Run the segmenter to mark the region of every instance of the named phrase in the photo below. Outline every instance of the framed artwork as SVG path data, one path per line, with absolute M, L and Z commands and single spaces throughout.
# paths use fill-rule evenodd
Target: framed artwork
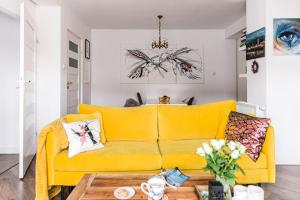
M 199 83 L 204 83 L 204 70 L 202 52 L 200 49 L 193 49 L 186 46 L 181 48 L 157 49 L 148 49 L 130 48 L 126 48 L 122 50 L 123 58 L 121 58 L 125 61 L 121 64 L 121 83 L 145 83 L 154 84 Z
M 274 55 L 300 55 L 300 18 L 279 18 L 273 20 L 273 49 Z
M 247 34 L 246 39 L 246 60 L 249 60 L 257 58 L 264 57 L 265 55 L 265 28 L 266 27 L 262 28 L 249 34 Z
M 86 39 L 85 40 L 85 57 L 86 59 L 90 59 L 90 41 Z

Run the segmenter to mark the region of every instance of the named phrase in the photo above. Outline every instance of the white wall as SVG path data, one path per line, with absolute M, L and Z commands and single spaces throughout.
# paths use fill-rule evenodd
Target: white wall
M 19 91 L 17 88 L 17 82 L 19 75 L 19 64 L 20 60 L 19 55 L 19 21 L 5 15 L 0 12 L 0 68 L 0 108 L 0 148 L 0 153 L 18 153 L 19 136 L 18 131 L 18 95 Z
M 61 58 L 61 13 L 59 6 L 38 6 L 35 13 L 31 13 L 36 21 L 38 35 L 37 54 L 37 131 L 50 122 L 60 117 L 60 80 Z M 6 138 L 0 140 L 0 153 L 18 153 L 19 136 L 18 129 L 18 90 L 16 90 L 19 73 L 19 22 L 15 20 L 1 15 L 0 24 L 1 29 L 0 34 L 0 63 L 1 71 L 0 75 L 1 87 L 0 94 L 1 94 L 0 103 L 2 106 L 0 112 L 1 113 L 0 120 L 0 138 Z
M 225 37 L 228 38 L 235 38 L 233 37 L 237 35 L 235 34 L 240 34 L 241 31 L 246 28 L 246 16 L 244 16 L 242 17 L 234 22 L 234 23 L 227 27 L 225 31 Z
M 300 139 L 300 131 L 299 127 L 300 115 L 300 94 L 299 90 L 300 82 L 300 55 L 288 56 L 273 56 L 273 18 L 300 18 L 300 0 L 267 0 L 266 24 L 267 32 L 267 50 L 266 48 L 267 56 L 267 107 L 268 113 L 272 120 L 272 122 L 275 128 L 276 136 L 276 159 L 278 164 L 300 164 L 300 147 L 299 143 Z
M 144 45 L 151 44 L 152 40 L 156 38 L 157 34 L 157 30 L 92 30 L 92 40 L 91 44 L 92 48 L 92 73 L 91 100 L 92 104 L 96 104 L 120 106 L 124 105 L 126 99 L 132 97 L 136 97 L 136 92 L 140 92 L 144 98 L 156 99 L 162 95 L 167 95 L 174 99 L 183 100 L 185 97 L 196 96 L 196 103 L 201 103 L 229 99 L 236 99 L 236 44 L 235 40 L 229 40 L 225 39 L 225 30 L 163 30 L 163 36 L 167 38 L 170 44 L 199 46 L 203 46 L 204 52 L 205 74 L 205 84 L 120 84 L 120 70 L 121 54 L 120 50 L 122 44 L 139 44 Z
M 68 29 L 75 33 L 83 39 L 90 39 L 90 29 L 82 22 L 80 20 L 75 13 L 68 9 L 67 5 L 62 2 L 60 5 L 42 6 L 37 7 L 38 40 L 39 40 L 38 47 L 38 56 L 37 83 L 38 84 L 37 91 L 37 109 L 38 131 L 47 124 L 61 116 L 66 114 L 67 102 L 67 93 L 66 89 L 67 73 L 66 67 L 68 63 L 67 60 L 67 51 L 68 47 L 67 32 Z M 90 84 L 83 84 L 83 102 L 88 103 L 90 102 Z M 90 63 L 88 60 L 84 59 L 83 67 L 89 67 Z
M 262 107 L 266 107 L 266 58 L 259 58 L 255 60 L 259 63 L 259 72 L 255 74 L 251 72 L 251 67 L 253 60 L 247 61 L 247 73 L 248 71 L 247 78 L 247 99 L 249 103 L 259 105 Z M 266 16 L 266 7 L 265 0 L 252 0 L 250 1 L 246 1 L 247 6 L 246 10 L 247 14 L 247 34 L 257 30 L 265 26 Z
M 266 58 L 257 59 L 260 66 L 260 70 L 257 75 L 250 72 L 250 63 L 248 60 L 248 102 L 266 106 L 268 118 L 269 116 L 275 129 L 276 164 L 300 164 L 300 146 L 299 148 L 300 134 L 299 123 L 300 119 L 299 115 L 300 111 L 300 95 L 299 91 L 300 79 L 300 55 L 288 56 L 273 56 L 273 18 L 300 18 L 300 0 L 252 0 L 247 2 L 247 28 L 249 33 L 262 27 L 266 26 Z
M 60 92 L 61 84 L 60 76 L 61 78 L 61 10 L 59 6 L 41 6 L 37 8 L 37 15 L 38 39 L 39 41 L 37 47 L 37 126 L 38 132 L 44 126 L 54 120 L 60 117 L 61 106 L 60 102 L 61 94 Z
M 24 0 L 1 0 L 0 3 L 0 11 L 1 11 L 15 17 L 18 17 L 19 16 L 20 6 L 19 8 L 20 3 Z
M 37 56 L 37 129 L 38 131 L 48 123 L 58 118 L 62 115 L 66 114 L 66 69 L 62 66 L 67 64 L 67 50 L 68 46 L 67 35 L 67 30 L 69 29 L 83 39 L 90 39 L 90 29 L 75 13 L 70 10 L 63 0 L 60 4 L 56 3 L 52 5 L 41 5 L 36 8 L 36 16 L 33 17 L 36 19 L 38 35 Z M 0 2 L 0 9 L 14 16 L 19 16 L 19 3 L 23 0 L 4 0 Z M 83 103 L 90 103 L 90 83 L 83 83 Z M 9 73 L 15 76 L 12 86 L 15 90 L 18 73 L 10 71 Z M 84 59 L 83 64 L 83 68 L 90 67 L 90 60 Z M 10 29 L 3 31 L 1 26 L 1 34 L 6 34 Z M 19 65 L 18 58 L 14 60 Z M 1 42 L 0 48 L 4 47 Z M 7 55 L 5 54 L 1 54 L 0 56 Z M 15 35 L 11 34 L 11 38 Z M 5 40 L 7 43 L 9 40 Z M 2 105 L 7 105 L 3 103 Z
M 62 96 L 61 102 L 62 106 L 61 114 L 64 115 L 67 113 L 67 73 L 68 59 L 67 55 L 68 49 L 68 30 L 75 34 L 82 39 L 82 54 L 83 60 L 82 73 L 82 77 L 85 76 L 83 68 L 90 68 L 91 64 L 90 60 L 84 58 L 84 39 L 90 40 L 90 35 L 91 31 L 87 24 L 83 22 L 81 18 L 73 11 L 68 6 L 64 1 L 61 2 L 62 14 L 62 62 L 63 64 L 61 76 L 62 83 L 61 88 L 61 98 Z M 91 83 L 83 82 L 82 89 L 82 99 L 84 103 L 90 103 L 91 89 Z

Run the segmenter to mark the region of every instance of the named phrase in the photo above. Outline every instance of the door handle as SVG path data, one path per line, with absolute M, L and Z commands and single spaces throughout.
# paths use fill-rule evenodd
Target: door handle
M 18 86 L 17 84 L 16 89 L 19 89 L 24 87 L 26 83 L 28 84 L 32 83 L 32 80 L 27 80 L 23 82 L 21 78 L 18 80 L 17 81 Z

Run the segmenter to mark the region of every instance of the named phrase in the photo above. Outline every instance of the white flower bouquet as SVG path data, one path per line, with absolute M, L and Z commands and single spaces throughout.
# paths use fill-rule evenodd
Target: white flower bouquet
M 230 141 L 226 142 L 225 140 L 217 140 L 213 139 L 210 143 L 203 143 L 203 145 L 197 149 L 197 154 L 198 154 L 206 159 L 207 164 L 204 168 L 204 171 L 210 171 L 211 174 L 215 175 L 217 181 L 219 181 L 223 184 L 225 195 L 225 199 L 231 199 L 230 186 L 234 186 L 236 180 L 235 173 L 239 171 L 244 174 L 243 170 L 237 163 L 237 162 L 241 155 L 245 153 L 246 149 L 243 145 L 238 142 Z

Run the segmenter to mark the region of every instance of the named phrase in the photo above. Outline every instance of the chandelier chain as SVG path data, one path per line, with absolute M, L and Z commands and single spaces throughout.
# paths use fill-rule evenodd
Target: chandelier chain
M 159 18 L 159 44 L 161 44 L 161 18 Z
M 161 20 L 163 16 L 161 15 L 159 15 L 157 16 L 159 20 L 158 22 L 159 24 L 157 25 L 159 25 L 158 29 L 159 27 L 158 33 L 159 31 L 159 37 L 157 42 L 155 41 L 152 42 L 152 46 L 153 50 L 155 48 L 161 49 L 162 48 L 166 48 L 167 50 L 168 46 L 168 42 L 164 40 L 165 41 L 162 41 L 161 36 Z

